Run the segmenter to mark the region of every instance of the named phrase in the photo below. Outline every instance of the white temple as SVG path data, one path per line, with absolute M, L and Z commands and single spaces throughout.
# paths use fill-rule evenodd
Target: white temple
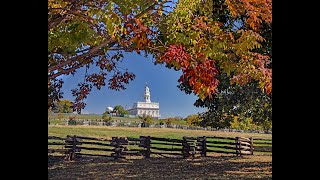
M 144 95 L 144 102 L 140 102 L 134 103 L 132 108 L 127 110 L 131 115 L 142 116 L 143 114 L 148 115 L 155 118 L 160 118 L 159 103 L 155 102 L 151 102 L 151 98 L 149 88 L 146 83 Z

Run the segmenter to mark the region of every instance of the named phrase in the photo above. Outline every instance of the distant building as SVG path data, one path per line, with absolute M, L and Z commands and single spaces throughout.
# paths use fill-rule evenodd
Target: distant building
M 108 110 L 106 111 L 110 113 L 111 112 L 115 109 L 114 108 L 109 106 L 109 108 L 108 106 L 106 110 Z
M 128 111 L 130 115 L 142 116 L 143 114 L 148 115 L 155 118 L 160 118 L 159 103 L 157 102 L 151 102 L 151 97 L 150 93 L 149 88 L 146 83 L 144 95 L 144 100 L 145 101 L 141 102 L 134 103 L 132 108 L 127 110 Z

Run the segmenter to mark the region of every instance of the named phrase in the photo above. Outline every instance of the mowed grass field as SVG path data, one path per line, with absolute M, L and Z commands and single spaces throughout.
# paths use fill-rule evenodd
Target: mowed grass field
M 131 159 L 115 160 L 111 158 L 96 158 L 86 157 L 73 161 L 64 161 L 61 159 L 48 156 L 48 179 L 272 179 L 272 153 L 254 155 L 239 157 L 232 155 L 220 154 L 216 153 L 207 157 L 198 157 L 194 159 L 152 157 L 149 159 Z M 109 138 L 116 136 L 132 137 L 147 136 L 174 138 L 180 139 L 184 136 L 213 136 L 234 137 L 239 136 L 243 137 L 264 138 L 272 138 L 271 134 L 242 133 L 236 132 L 207 131 L 199 130 L 189 130 L 162 128 L 138 128 L 120 127 L 98 126 L 56 126 L 50 125 L 48 128 L 48 136 L 55 136 L 64 137 L 67 135 L 75 135 L 92 137 Z
M 102 115 L 88 115 L 70 114 L 63 114 L 63 117 L 61 117 L 65 120 L 60 119 L 62 120 L 57 119 L 57 114 L 50 116 L 50 123 L 54 125 L 55 124 L 61 125 L 65 125 L 66 122 L 69 118 L 69 116 L 74 116 L 76 120 L 93 120 L 102 121 Z M 134 122 L 138 123 L 142 121 L 140 118 L 119 117 L 112 116 L 112 121 L 119 121 L 117 120 L 128 122 Z M 175 120 L 171 122 L 173 123 L 171 124 L 180 125 L 187 125 L 186 121 L 182 120 Z M 150 121 L 154 124 L 159 124 L 160 121 L 164 121 L 164 119 L 160 120 L 161 119 L 157 120 L 153 119 Z
M 104 138 L 109 138 L 118 136 L 129 137 L 149 136 L 171 138 L 177 138 L 181 139 L 184 136 L 215 136 L 230 137 L 234 137 L 238 136 L 243 137 L 264 138 L 271 139 L 273 135 L 269 134 L 248 133 L 232 132 L 213 131 L 197 130 L 188 130 L 168 128 L 143 128 L 123 127 L 101 126 L 77 126 L 49 125 L 48 128 L 48 135 L 53 136 L 66 137 L 66 135 L 73 135 L 93 137 Z

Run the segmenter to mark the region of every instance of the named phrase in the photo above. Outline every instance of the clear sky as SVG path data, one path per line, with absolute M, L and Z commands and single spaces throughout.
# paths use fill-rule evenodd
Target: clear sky
M 126 86 L 127 89 L 119 91 L 111 90 L 104 86 L 101 90 L 97 90 L 94 86 L 91 93 L 85 101 L 87 104 L 85 108 L 82 112 L 85 113 L 91 113 L 102 114 L 108 106 L 113 107 L 117 105 L 121 105 L 126 108 L 131 107 L 136 101 L 143 101 L 144 89 L 146 82 L 147 82 L 150 89 L 151 97 L 151 102 L 160 102 L 160 110 L 161 118 L 176 116 L 185 117 L 189 115 L 204 111 L 204 109 L 195 107 L 193 104 L 197 98 L 195 95 L 191 94 L 187 95 L 177 87 L 179 78 L 182 73 L 180 71 L 176 71 L 167 68 L 163 65 L 154 65 L 151 56 L 146 58 L 142 55 L 138 55 L 134 53 L 125 53 L 123 62 L 119 65 L 123 68 L 128 68 L 128 72 L 133 72 L 137 77 Z M 64 99 L 74 100 L 71 94 L 71 89 L 75 88 L 78 83 L 83 81 L 84 77 L 84 71 L 80 70 L 74 76 L 70 75 L 63 78 L 65 82 L 62 89 L 64 93 Z

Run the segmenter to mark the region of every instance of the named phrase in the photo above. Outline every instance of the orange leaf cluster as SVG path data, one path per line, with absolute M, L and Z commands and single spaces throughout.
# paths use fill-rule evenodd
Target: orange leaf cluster
M 150 29 L 142 24 L 141 20 L 134 18 L 132 18 L 132 21 L 127 21 L 130 22 L 134 22 L 132 23 L 127 23 L 125 24 L 127 39 L 120 43 L 125 47 L 130 47 L 131 50 L 135 50 L 138 54 L 140 54 L 140 50 L 145 50 L 146 48 L 151 46 L 151 42 L 150 38 L 147 37 L 151 35 L 154 33 Z
M 195 58 L 195 59 L 189 54 L 185 51 L 185 47 L 182 45 L 170 45 L 166 52 L 160 57 L 160 61 L 165 62 L 170 65 L 175 65 L 175 67 L 181 67 L 182 73 L 183 73 L 180 77 L 178 81 L 181 82 L 187 82 L 193 89 L 195 94 L 199 94 L 202 98 L 208 95 L 210 96 L 217 91 L 218 80 L 214 77 L 218 72 L 215 66 L 215 61 L 209 59 L 205 57 L 203 53 L 198 53 Z
M 272 20 L 272 1 L 270 0 L 226 0 L 226 2 L 232 15 L 236 17 L 240 15 L 246 15 L 247 19 L 246 18 L 246 23 L 253 29 L 251 30 L 258 31 L 259 27 L 263 20 L 264 21 L 271 24 Z
M 262 55 L 258 53 L 250 53 L 250 56 L 243 56 L 240 61 L 239 65 L 240 67 L 238 72 L 232 77 L 231 82 L 232 83 L 238 83 L 239 85 L 243 85 L 249 82 L 253 79 L 259 82 L 260 87 L 262 91 L 264 91 L 268 94 L 270 94 L 272 90 L 272 71 L 271 69 L 266 67 L 267 66 L 269 61 L 268 60 L 269 56 Z
M 207 58 L 201 53 L 197 54 L 197 58 L 199 61 L 195 66 L 194 68 L 190 67 L 186 69 L 181 77 L 180 76 L 179 82 L 183 82 L 183 80 L 188 79 L 189 84 L 193 89 L 195 94 L 199 94 L 201 98 L 202 97 L 208 96 L 211 97 L 211 94 L 216 93 L 218 84 L 218 80 L 214 76 L 219 73 L 215 67 L 215 61 Z

